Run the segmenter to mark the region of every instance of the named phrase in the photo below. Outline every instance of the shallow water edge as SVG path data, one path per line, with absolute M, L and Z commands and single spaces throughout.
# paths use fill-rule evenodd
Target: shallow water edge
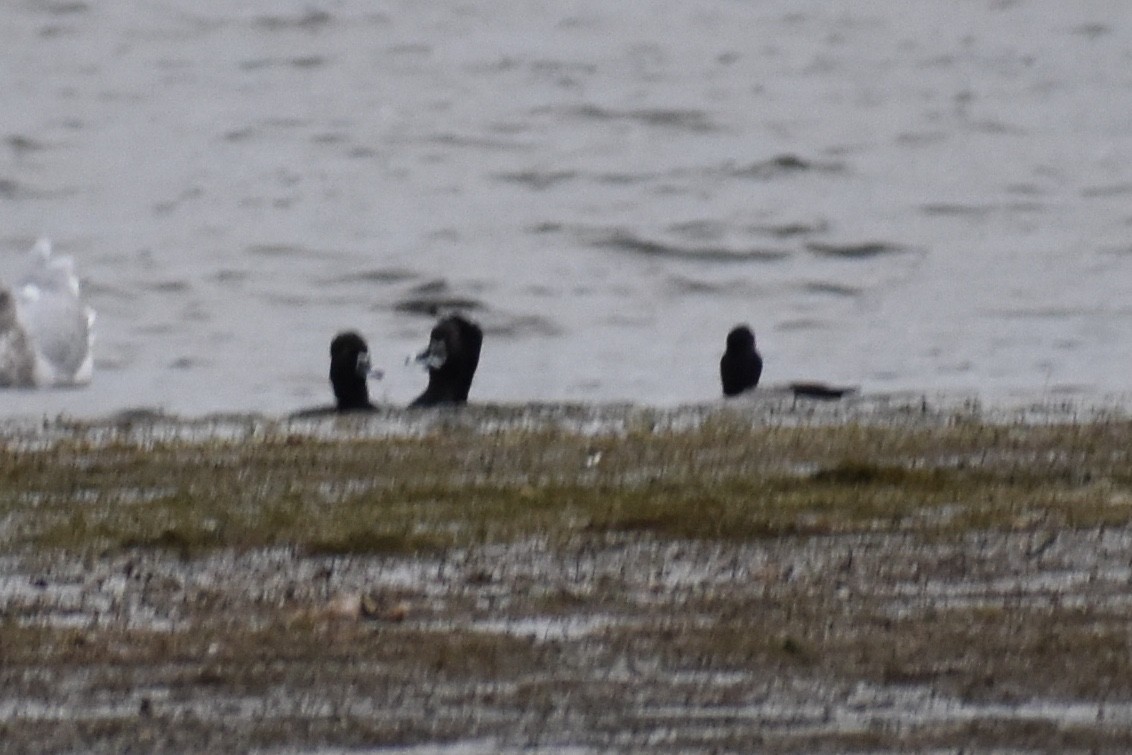
M 473 403 L 462 406 L 420 410 L 379 404 L 376 412 L 309 418 L 253 412 L 183 415 L 146 407 L 127 409 L 99 417 L 62 413 L 54 416 L 16 415 L 0 420 L 0 437 L 18 439 L 61 437 L 70 433 L 98 435 L 117 431 L 184 439 L 282 432 L 346 437 L 416 435 L 447 427 L 484 430 L 550 428 L 586 433 L 611 432 L 643 424 L 658 430 L 694 427 L 713 417 L 725 417 L 762 426 L 857 423 L 900 426 L 930 426 L 961 422 L 1000 424 L 1078 423 L 1127 418 L 1132 397 L 1116 394 L 1091 402 L 1042 398 L 989 403 L 969 394 L 916 392 L 855 394 L 835 401 L 796 397 L 786 386 L 776 386 L 733 399 L 668 407 L 629 403 L 575 402 Z

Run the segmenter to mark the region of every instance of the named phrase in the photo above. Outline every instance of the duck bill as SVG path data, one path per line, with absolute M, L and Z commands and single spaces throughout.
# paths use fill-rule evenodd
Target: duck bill
M 447 350 L 443 341 L 439 339 L 432 339 L 429 344 L 428 348 L 417 355 L 413 361 L 417 364 L 421 365 L 429 369 L 438 369 L 444 365 L 447 360 Z
M 378 380 L 382 379 L 384 375 L 383 370 L 372 367 L 371 359 L 368 352 L 363 352 L 358 355 L 356 367 L 357 374 L 364 379 L 371 378 Z

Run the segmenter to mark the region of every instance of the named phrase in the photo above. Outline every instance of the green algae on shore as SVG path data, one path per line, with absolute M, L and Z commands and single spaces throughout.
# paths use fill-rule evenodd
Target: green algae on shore
M 536 537 L 559 540 L 605 533 L 645 532 L 660 537 L 740 540 L 779 535 L 914 530 L 943 536 L 973 528 L 1025 528 L 1039 521 L 1045 526 L 1090 526 L 1127 520 L 1132 502 L 1132 421 L 1115 419 L 1036 425 L 1002 424 L 971 420 L 906 425 L 862 422 L 767 426 L 722 410 L 682 427 L 661 427 L 641 413 L 614 430 L 584 432 L 548 425 L 487 427 L 447 422 L 412 435 L 365 436 L 363 423 L 345 423 L 338 433 L 310 433 L 282 424 L 226 437 L 162 438 L 102 427 L 96 441 L 84 430 L 33 446 L 12 441 L 0 461 L 0 542 L 8 548 L 55 548 L 103 551 L 131 548 L 158 548 L 190 553 L 219 548 L 254 548 L 287 545 L 308 553 L 408 553 Z

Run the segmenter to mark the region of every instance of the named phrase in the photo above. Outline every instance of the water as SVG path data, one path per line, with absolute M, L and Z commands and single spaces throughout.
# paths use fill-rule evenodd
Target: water
M 622 401 L 667 405 L 715 399 L 724 335 L 736 322 L 751 322 L 766 360 L 765 382 L 816 379 L 859 384 L 865 392 L 958 391 L 996 402 L 1064 397 L 1089 403 L 1132 391 L 1132 7 L 1122 0 L 817 3 L 704 0 L 692 3 L 482 1 L 440 4 L 362 0 L 174 0 L 147 4 L 19 0 L 0 6 L 0 262 L 11 269 L 40 234 L 74 257 L 98 317 L 94 383 L 83 390 L 5 393 L 7 414 L 101 414 L 138 405 L 189 414 L 243 409 L 279 413 L 329 400 L 327 344 L 339 328 L 362 331 L 387 375 L 374 397 L 401 405 L 423 389 L 424 375 L 399 365 L 428 339 L 430 306 L 468 305 L 487 332 L 474 401 Z

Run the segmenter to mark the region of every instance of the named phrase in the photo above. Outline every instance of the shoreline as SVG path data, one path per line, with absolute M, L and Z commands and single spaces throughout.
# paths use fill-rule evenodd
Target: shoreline
M 1104 401 L 1059 400 L 1046 398 L 989 404 L 970 394 L 933 394 L 914 392 L 856 395 L 834 400 L 795 398 L 784 385 L 732 399 L 708 401 L 669 407 L 627 402 L 586 403 L 574 402 L 472 403 L 462 406 L 425 410 L 378 404 L 376 412 L 307 418 L 259 412 L 213 412 L 192 416 L 146 407 L 126 409 L 91 418 L 65 414 L 11 416 L 0 420 L 0 438 L 145 428 L 207 432 L 208 427 L 220 435 L 253 426 L 257 432 L 311 432 L 330 427 L 340 433 L 391 437 L 427 433 L 439 425 L 481 426 L 485 429 L 550 427 L 581 432 L 610 432 L 634 423 L 648 422 L 665 429 L 694 426 L 713 416 L 733 416 L 763 426 L 827 426 L 852 422 L 883 426 L 936 425 L 959 422 L 997 424 L 1059 424 L 1119 420 L 1132 415 L 1132 399 L 1119 393 Z
M 938 748 L 1124 748 L 1132 746 L 1132 694 L 1127 587 L 1132 580 L 1132 422 L 1123 411 L 1044 410 L 1042 421 L 986 421 L 987 410 L 917 412 L 911 404 L 793 407 L 767 401 L 663 411 L 638 407 L 498 406 L 289 422 L 248 415 L 183 420 L 142 416 L 90 424 L 65 421 L 1 435 L 0 550 L 0 730 L 13 748 L 118 750 L 139 743 L 156 750 L 423 747 L 452 752 L 724 749 L 787 752 L 902 751 Z

